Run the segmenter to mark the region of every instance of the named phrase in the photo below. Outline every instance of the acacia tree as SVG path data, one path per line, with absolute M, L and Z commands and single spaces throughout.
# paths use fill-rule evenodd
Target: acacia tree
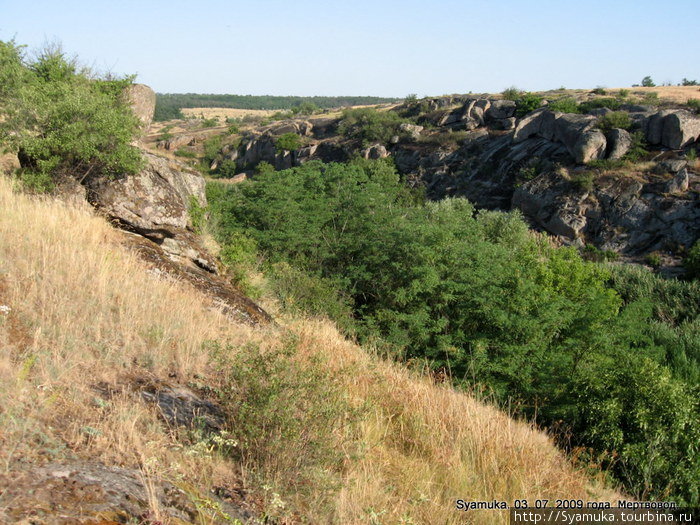
M 133 77 L 106 78 L 93 75 L 89 70 L 79 67 L 76 59 L 67 57 L 59 45 L 49 46 L 39 52 L 35 58 L 27 58 L 23 48 L 11 41 L 0 43 L 0 137 L 7 148 L 18 153 L 22 166 L 21 177 L 36 189 L 48 190 L 56 178 L 62 175 L 69 175 L 82 180 L 89 176 L 105 175 L 110 176 L 136 172 L 141 166 L 141 157 L 137 148 L 131 145 L 140 125 L 125 100 L 124 89 L 133 82 Z

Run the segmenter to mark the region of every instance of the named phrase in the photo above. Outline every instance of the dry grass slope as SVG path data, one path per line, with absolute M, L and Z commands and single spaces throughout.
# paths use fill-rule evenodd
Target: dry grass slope
M 568 463 L 545 435 L 468 396 L 421 378 L 396 365 L 383 362 L 342 338 L 331 324 L 323 320 L 293 319 L 284 321 L 286 327 L 256 329 L 229 321 L 220 312 L 210 309 L 196 291 L 147 273 L 139 260 L 121 246 L 121 234 L 88 210 L 74 208 L 56 201 L 14 193 L 8 180 L 0 177 L 0 308 L 0 350 L 0 478 L 23 464 L 38 464 L 76 456 L 142 470 L 147 477 L 163 478 L 208 492 L 209 488 L 241 481 L 259 491 L 261 501 L 293 523 L 302 514 L 307 523 L 372 523 L 506 523 L 506 516 L 488 511 L 467 515 L 454 510 L 454 499 L 511 501 L 517 498 L 571 498 L 616 500 L 618 494 L 596 487 Z M 257 483 L 254 464 L 238 465 L 215 451 L 203 453 L 195 445 L 177 442 L 178 434 L 163 426 L 153 409 L 124 394 L 105 403 L 97 401 L 93 386 L 100 382 L 116 384 L 133 374 L 180 381 L 216 382 L 221 371 L 207 341 L 217 341 L 241 353 L 254 344 L 263 349 L 279 348 L 290 331 L 298 341 L 295 359 L 312 367 L 316 356 L 339 372 L 337 385 L 353 406 L 365 406 L 365 416 L 331 446 L 340 447 L 352 440 L 354 453 L 347 452 L 337 473 L 342 482 L 340 489 L 328 495 L 327 486 L 312 486 L 307 493 L 285 495 L 286 506 L 274 506 Z M 0 517 L 7 503 L 0 498 Z M 292 455 L 296 444 L 288 443 Z

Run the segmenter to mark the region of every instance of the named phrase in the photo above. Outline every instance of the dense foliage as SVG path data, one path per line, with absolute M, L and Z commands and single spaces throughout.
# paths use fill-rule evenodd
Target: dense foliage
M 68 58 L 59 47 L 46 48 L 33 59 L 28 59 L 14 42 L 0 42 L 0 139 L 20 156 L 24 168 L 22 178 L 38 189 L 47 189 L 57 175 L 66 174 L 81 178 L 91 175 L 109 175 L 137 171 L 141 164 L 140 153 L 131 143 L 138 130 L 138 121 L 126 103 L 124 91 L 133 79 L 106 79 L 94 78 L 89 71 L 79 68 L 75 60 Z
M 389 162 L 355 161 L 345 165 L 314 162 L 283 172 L 265 172 L 237 186 L 210 185 L 209 199 L 225 247 L 252 238 L 266 258 L 285 299 L 299 300 L 317 314 L 325 302 L 333 307 L 327 313 L 337 319 L 353 312 L 344 322 L 363 341 L 409 361 L 420 360 L 449 375 L 455 383 L 487 392 L 502 402 L 514 401 L 520 412 L 575 436 L 572 444 L 591 447 L 602 463 L 636 495 L 697 503 L 700 480 L 700 459 L 696 449 L 700 434 L 697 382 L 698 358 L 698 312 L 690 304 L 699 297 L 696 288 L 669 289 L 650 274 L 625 274 L 582 259 L 574 249 L 554 249 L 543 236 L 533 235 L 517 214 L 478 212 L 463 198 L 424 203 L 407 191 Z
M 158 94 L 154 119 L 160 121 L 182 117 L 181 108 L 196 108 L 215 107 L 266 110 L 292 110 L 296 109 L 303 114 L 308 114 L 319 108 L 321 109 L 360 105 L 368 105 L 392 102 L 400 100 L 393 98 L 362 96 L 338 96 L 334 97 L 320 96 L 303 97 L 299 96 L 244 95 L 222 94 Z
M 338 128 L 339 133 L 343 135 L 347 138 L 359 140 L 365 146 L 373 142 L 387 143 L 395 135 L 399 135 L 399 127 L 402 123 L 409 122 L 397 113 L 392 111 L 381 111 L 371 108 L 356 108 L 354 109 L 348 109 L 343 112 L 341 121 Z

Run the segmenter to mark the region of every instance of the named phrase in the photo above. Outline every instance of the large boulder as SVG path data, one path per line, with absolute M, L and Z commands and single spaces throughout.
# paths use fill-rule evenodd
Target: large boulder
M 606 156 L 608 159 L 615 160 L 622 158 L 629 150 L 632 144 L 632 140 L 630 135 L 626 130 L 615 128 L 606 135 L 607 143 L 607 149 Z
M 485 111 L 485 118 L 492 120 L 507 119 L 513 117 L 515 113 L 516 107 L 515 101 L 507 100 L 495 100 L 490 102 L 490 106 Z
M 700 119 L 687 111 L 679 110 L 667 115 L 663 120 L 663 124 L 661 138 L 662 145 L 671 149 L 680 149 L 695 142 L 700 136 Z
M 142 126 L 144 130 L 151 124 L 154 114 L 156 102 L 156 94 L 151 88 L 143 84 L 132 84 L 126 88 L 126 96 L 133 112 L 140 121 Z
M 592 129 L 581 134 L 571 151 L 577 163 L 585 164 L 593 160 L 604 158 L 607 142 L 604 134 L 599 129 Z
M 572 155 L 583 135 L 594 128 L 597 122 L 595 117 L 586 115 L 570 114 L 555 114 L 556 117 L 553 128 L 553 137 L 543 137 L 557 141 L 565 145 Z
M 517 125 L 513 134 L 513 142 L 521 142 L 535 135 L 545 135 L 544 139 L 549 137 L 552 133 L 555 117 L 553 113 L 546 108 L 540 108 L 522 117 Z
M 376 144 L 367 148 L 361 152 L 361 156 L 366 159 L 381 159 L 387 157 L 389 153 L 385 146 L 380 144 Z
M 191 225 L 189 209 L 195 199 L 202 207 L 206 206 L 205 182 L 201 175 L 180 162 L 144 152 L 143 156 L 147 166 L 139 173 L 116 178 L 98 177 L 87 181 L 88 197 L 91 203 L 112 218 L 137 230 L 156 230 L 165 226 L 184 229 Z
M 402 123 L 399 127 L 400 131 L 410 136 L 412 140 L 418 140 L 420 137 L 420 135 L 424 128 L 423 126 L 416 125 L 408 123 Z

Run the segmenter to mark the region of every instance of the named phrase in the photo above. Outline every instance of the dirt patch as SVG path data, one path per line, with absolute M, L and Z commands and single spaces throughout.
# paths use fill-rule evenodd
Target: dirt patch
M 205 118 L 203 119 L 217 118 L 224 121 L 227 118 L 242 118 L 249 116 L 264 118 L 278 112 L 279 110 L 259 110 L 251 109 L 229 108 L 182 108 L 182 112 L 185 116 L 191 118 Z

